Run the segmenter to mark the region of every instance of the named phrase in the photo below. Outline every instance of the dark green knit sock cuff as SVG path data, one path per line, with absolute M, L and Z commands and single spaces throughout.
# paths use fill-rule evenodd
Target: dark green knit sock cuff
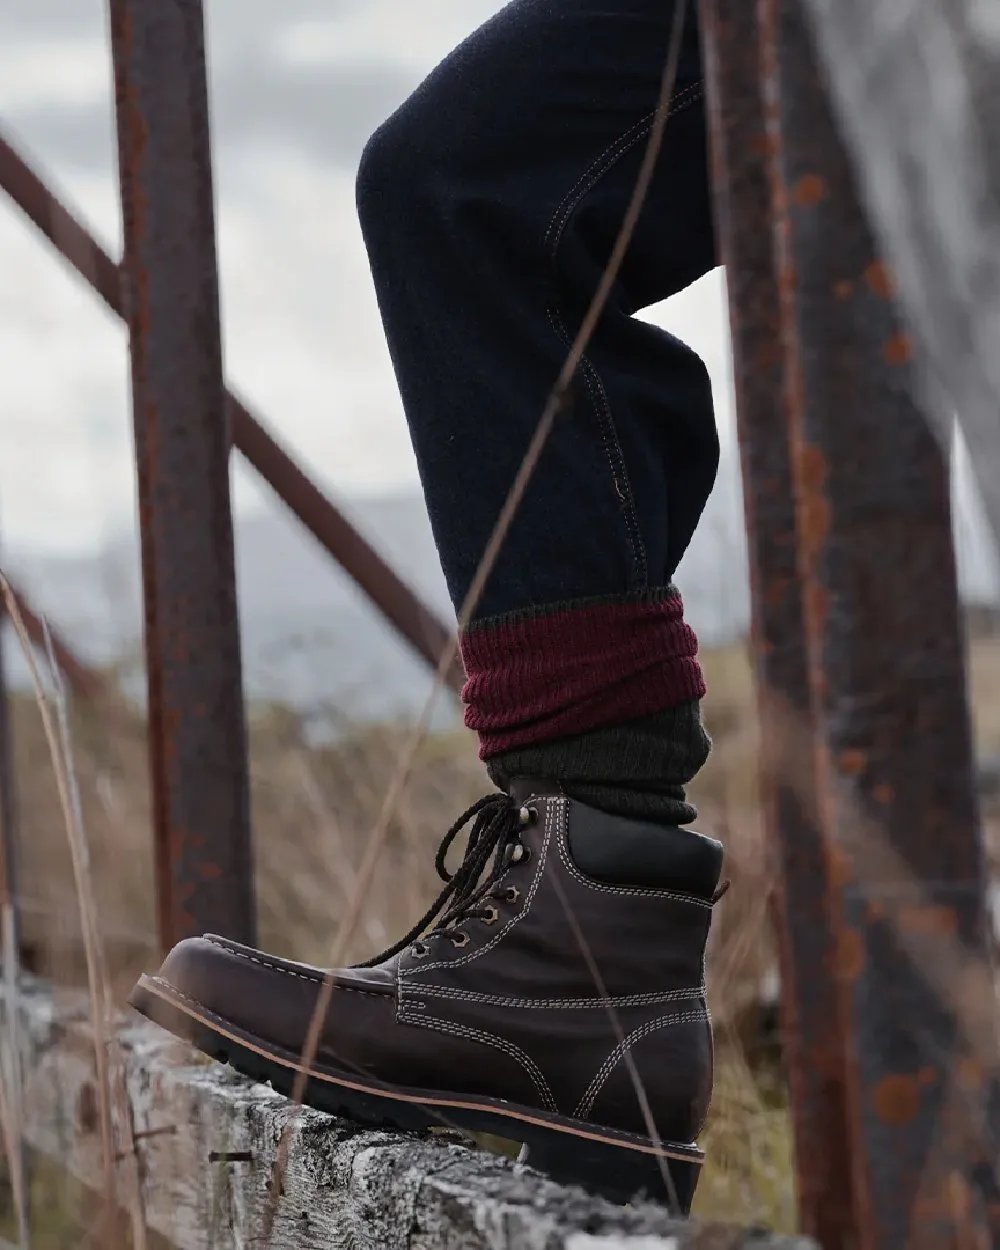
M 697 811 L 686 799 L 685 787 L 705 764 L 711 749 L 711 741 L 701 721 L 699 701 L 694 700 L 636 720 L 505 752 L 487 760 L 488 775 L 503 790 L 518 776 L 558 781 L 568 796 L 614 814 L 668 824 L 689 824 L 697 818 Z

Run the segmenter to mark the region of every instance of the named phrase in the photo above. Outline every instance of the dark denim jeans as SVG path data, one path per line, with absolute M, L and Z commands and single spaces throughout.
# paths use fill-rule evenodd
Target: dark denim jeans
M 461 602 L 615 240 L 642 161 L 661 82 L 673 17 L 669 0 L 513 0 L 446 59 L 369 141 L 358 177 L 358 205 L 383 319 L 447 581 L 455 602 Z M 671 114 L 653 186 L 619 281 L 576 381 L 572 408 L 560 416 L 477 610 L 477 619 L 572 601 L 641 596 L 668 585 L 694 531 L 717 473 L 718 445 L 709 380 L 702 362 L 681 341 L 634 318 L 636 312 L 680 290 L 715 266 L 698 33 L 690 2 Z

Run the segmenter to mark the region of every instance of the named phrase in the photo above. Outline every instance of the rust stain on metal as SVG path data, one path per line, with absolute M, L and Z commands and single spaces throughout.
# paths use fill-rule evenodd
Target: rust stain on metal
M 909 335 L 903 332 L 899 332 L 891 337 L 885 344 L 883 354 L 888 365 L 894 368 L 908 364 L 912 358 L 912 341 Z
M 837 936 L 835 961 L 836 977 L 843 981 L 856 981 L 861 974 L 865 961 L 865 953 L 860 934 L 850 929 L 842 929 Z
M 818 174 L 813 173 L 801 176 L 792 189 L 791 196 L 792 202 L 802 208 L 812 208 L 818 206 L 827 197 L 828 189 L 826 182 L 823 177 Z
M 817 581 L 808 581 L 805 586 L 803 593 L 807 616 L 817 629 L 822 627 L 822 623 L 827 619 L 829 613 L 830 597 L 828 590 Z M 821 670 L 813 674 L 813 692 L 822 698 L 826 688 L 826 674 Z
M 922 905 L 901 906 L 894 910 L 894 919 L 900 930 L 907 934 L 947 937 L 957 936 L 958 930 L 958 918 L 953 908 L 947 906 L 926 904 Z
M 864 273 L 865 280 L 870 289 L 881 299 L 890 300 L 894 299 L 896 294 L 894 279 L 888 266 L 882 260 L 877 260 L 868 266 Z
M 865 752 L 855 749 L 851 749 L 840 752 L 839 761 L 840 772 L 846 776 L 857 777 L 862 775 L 867 767 L 867 756 Z
M 854 878 L 854 868 L 851 856 L 840 846 L 834 844 L 826 847 L 826 860 L 828 868 L 830 888 L 840 890 L 849 884 Z
M 921 1102 L 921 1084 L 916 1076 L 899 1074 L 885 1077 L 873 1090 L 873 1098 L 876 1114 L 884 1123 L 899 1127 L 912 1123 L 919 1113 Z
M 780 366 L 782 358 L 782 348 L 779 340 L 775 339 L 756 344 L 756 366 L 762 371 L 769 372 Z
M 801 539 L 806 550 L 811 556 L 820 551 L 828 536 L 830 528 L 830 506 L 825 494 L 828 471 L 826 456 L 820 447 L 806 444 L 802 448 L 797 461 L 803 490 L 800 502 L 800 514 L 802 525 Z

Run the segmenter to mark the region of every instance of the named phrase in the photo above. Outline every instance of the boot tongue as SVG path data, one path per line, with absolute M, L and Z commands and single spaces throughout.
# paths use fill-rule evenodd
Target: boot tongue
M 554 797 L 562 795 L 563 791 L 558 783 L 550 780 L 531 778 L 513 778 L 509 784 L 509 794 L 516 803 L 523 803 L 534 797 Z

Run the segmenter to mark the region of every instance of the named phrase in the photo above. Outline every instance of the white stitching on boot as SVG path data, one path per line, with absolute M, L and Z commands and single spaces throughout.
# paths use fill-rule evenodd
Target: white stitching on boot
M 557 1112 L 558 1108 L 544 1076 L 529 1055 L 514 1044 L 497 1035 L 430 1016 L 413 1017 L 401 1011 L 397 1018 L 403 1023 L 431 1029 L 496 1048 L 516 1061 L 527 1074 L 547 1110 Z
M 704 996 L 707 988 L 703 985 L 668 991 L 643 993 L 613 997 L 601 997 L 566 999 L 521 998 L 477 993 L 472 991 L 419 984 L 419 990 L 422 995 L 497 1006 L 531 1009 L 567 1009 L 574 1010 L 639 1007 L 660 1005 L 670 1002 L 696 999 Z
M 488 943 L 469 954 L 454 960 L 446 960 L 428 964 L 422 964 L 419 968 L 403 969 L 402 965 L 398 965 L 398 983 L 402 989 L 404 977 L 415 985 L 424 986 L 420 975 L 436 969 L 459 967 L 466 965 L 489 951 L 509 933 L 529 910 L 536 894 L 541 880 L 542 871 L 546 862 L 555 822 L 553 816 L 555 802 L 550 802 L 546 809 L 545 836 L 538 854 L 538 865 L 531 885 L 522 907 L 510 920 Z
M 627 1052 L 639 1041 L 653 1032 L 677 1024 L 703 1021 L 707 1023 L 708 1015 L 706 1009 L 677 1016 L 664 1016 L 640 1026 L 629 1035 L 609 1054 L 581 1099 L 573 1114 L 579 1118 L 586 1118 L 609 1077 Z

